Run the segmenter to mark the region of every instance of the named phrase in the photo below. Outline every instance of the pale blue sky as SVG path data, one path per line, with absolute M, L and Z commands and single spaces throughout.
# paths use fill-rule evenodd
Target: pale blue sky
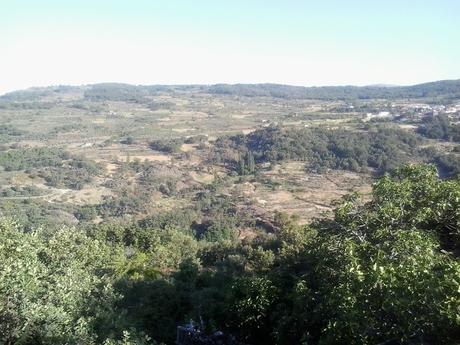
M 247 83 L 270 82 L 300 85 L 361 85 L 378 83 L 409 84 L 435 80 L 460 78 L 460 0 L 388 0 L 384 1 L 358 0 L 281 0 L 277 1 L 247 0 L 166 0 L 162 1 L 148 0 L 2 0 L 0 6 L 0 93 L 28 87 L 61 84 L 81 84 L 112 81 L 140 84 L 227 83 Z

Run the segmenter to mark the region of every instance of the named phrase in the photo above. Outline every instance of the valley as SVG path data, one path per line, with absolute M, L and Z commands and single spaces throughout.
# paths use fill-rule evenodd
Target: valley
M 347 140 L 348 133 L 366 133 L 380 127 L 422 138 L 400 159 L 401 163 L 433 161 L 435 153 L 423 156 L 417 149 L 451 152 L 459 145 L 423 138 L 415 133 L 425 118 L 441 113 L 448 114 L 454 122 L 459 120 L 460 106 L 455 100 L 441 101 L 432 99 L 361 99 L 352 94 L 345 97 L 336 97 L 334 88 L 329 99 L 315 99 L 292 96 L 251 93 L 237 88 L 215 93 L 215 87 L 195 86 L 158 86 L 146 87 L 121 84 L 98 84 L 93 86 L 40 88 L 6 94 L 0 101 L 2 128 L 0 132 L 1 154 L 7 160 L 10 153 L 25 155 L 24 166 L 0 168 L 0 213 L 17 217 L 28 224 L 71 225 L 83 222 L 98 223 L 115 219 L 126 221 L 139 220 L 156 213 L 193 208 L 197 197 L 223 198 L 232 208 L 229 217 L 242 212 L 270 223 L 276 210 L 296 216 L 302 224 L 331 211 L 331 205 L 346 194 L 357 192 L 365 197 L 369 195 L 373 179 L 391 168 L 391 164 L 382 169 L 362 163 L 316 163 L 315 169 L 307 168 L 308 156 L 274 158 L 256 157 L 250 171 L 240 171 L 237 165 L 248 149 L 225 144 L 226 141 L 272 131 L 321 131 L 325 133 L 343 131 L 340 135 Z M 37 154 L 50 155 L 42 162 L 33 162 Z M 264 87 L 248 86 L 253 91 L 264 91 Z M 316 148 L 318 154 L 327 154 L 326 148 Z M 395 148 L 395 156 L 408 148 Z M 342 155 L 355 155 L 344 151 L 352 148 L 343 147 Z M 366 138 L 355 137 L 356 145 Z M 458 159 L 458 153 L 453 152 L 450 159 Z M 199 218 L 207 216 L 201 209 Z M 337 142 L 338 148 L 348 142 Z

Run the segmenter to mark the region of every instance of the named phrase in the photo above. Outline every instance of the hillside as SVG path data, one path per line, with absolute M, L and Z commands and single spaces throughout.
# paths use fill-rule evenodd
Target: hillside
M 408 86 L 336 86 L 314 87 L 307 87 L 272 84 L 234 84 L 236 85 L 222 84 L 214 85 L 209 87 L 208 92 L 218 94 L 225 94 L 254 97 L 255 96 L 261 96 L 294 99 L 312 99 L 337 100 L 371 99 L 434 98 L 458 98 L 460 95 L 460 80 L 446 80 Z
M 277 212 L 274 216 L 275 232 L 260 232 L 250 240 L 201 240 L 181 227 L 180 223 L 163 223 L 174 217 L 121 224 L 104 224 L 70 229 L 27 231 L 19 224 L 0 218 L 0 276 L 0 296 L 9 302 L 1 310 L 0 339 L 9 345 L 29 338 L 30 343 L 51 344 L 173 344 L 176 336 L 176 325 L 194 320 L 201 325 L 201 334 L 231 334 L 223 344 L 299 344 L 306 341 L 315 344 L 375 344 L 389 342 L 400 344 L 456 344 L 460 338 L 458 319 L 459 306 L 460 188 L 459 181 L 440 181 L 433 167 L 405 167 L 394 174 L 381 179 L 373 187 L 372 199 L 366 203 L 357 196 L 347 196 L 335 207 L 333 218 L 320 218 L 306 226 L 297 225 L 296 218 Z M 211 337 L 205 338 L 196 344 L 212 344 Z
M 269 97 L 291 99 L 334 100 L 377 99 L 414 99 L 421 98 L 444 99 L 454 99 L 460 97 L 460 80 L 444 80 L 408 86 L 335 86 L 313 87 L 294 86 L 277 84 L 232 84 L 198 85 L 133 85 L 118 83 L 105 83 L 82 86 L 81 89 L 85 90 L 85 98 L 89 100 L 122 100 L 135 102 L 143 100 L 147 96 L 155 95 L 162 92 L 175 91 L 192 91 L 210 94 L 219 94 L 252 97 Z M 59 86 L 48 88 L 33 88 L 26 90 L 11 92 L 0 96 L 0 100 L 7 101 L 32 101 L 48 96 L 80 89 L 80 87 L 72 86 Z
M 458 318 L 460 159 L 460 99 L 457 95 L 458 81 L 403 87 L 362 87 L 303 88 L 279 85 L 215 85 L 139 86 L 116 83 L 38 88 L 10 93 L 0 98 L 0 279 L 0 314 L 0 344 L 96 344 L 111 345 L 174 344 L 178 326 L 194 322 L 198 344 L 252 345 L 297 344 L 415 344 L 455 344 L 460 340 Z

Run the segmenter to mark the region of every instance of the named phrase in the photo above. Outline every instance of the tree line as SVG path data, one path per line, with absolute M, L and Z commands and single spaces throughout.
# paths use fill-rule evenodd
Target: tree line
M 295 86 L 276 84 L 218 84 L 210 86 L 207 92 L 214 94 L 221 94 L 252 97 L 271 97 L 289 99 L 312 99 L 335 100 L 372 99 L 425 98 L 437 98 L 441 97 L 454 99 L 460 97 L 460 80 L 447 80 L 408 86 L 337 86 L 309 87 Z

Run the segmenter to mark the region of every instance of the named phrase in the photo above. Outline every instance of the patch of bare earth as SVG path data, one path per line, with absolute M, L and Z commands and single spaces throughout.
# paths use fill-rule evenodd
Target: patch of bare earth
M 195 150 L 196 150 L 196 144 L 182 144 L 181 147 L 181 151 L 184 152 L 191 152 Z
M 368 176 L 346 171 L 333 171 L 323 174 L 315 174 L 305 173 L 302 162 L 289 162 L 274 167 L 272 170 L 262 173 L 263 181 L 247 183 L 236 192 L 245 200 L 249 207 L 256 208 L 258 213 L 265 212 L 267 217 L 272 217 L 275 211 L 280 211 L 299 216 L 301 223 L 307 223 L 313 218 L 333 209 L 332 203 L 345 195 L 356 191 L 365 196 L 370 195 L 371 187 Z
M 154 154 L 150 155 L 139 155 L 131 156 L 132 159 L 138 159 L 141 161 L 149 161 L 166 162 L 171 160 L 171 157 L 167 155 L 161 154 Z
M 194 181 L 204 184 L 209 184 L 213 182 L 214 180 L 214 175 L 212 174 L 201 172 L 190 171 L 190 175 Z
M 107 188 L 100 186 L 98 187 L 86 187 L 80 190 L 71 191 L 66 194 L 67 199 L 68 202 L 80 205 L 93 205 L 98 204 L 102 201 L 104 196 L 112 195 L 112 192 Z
M 189 131 L 193 131 L 197 129 L 193 128 L 173 128 L 172 131 L 179 133 L 184 133 Z

